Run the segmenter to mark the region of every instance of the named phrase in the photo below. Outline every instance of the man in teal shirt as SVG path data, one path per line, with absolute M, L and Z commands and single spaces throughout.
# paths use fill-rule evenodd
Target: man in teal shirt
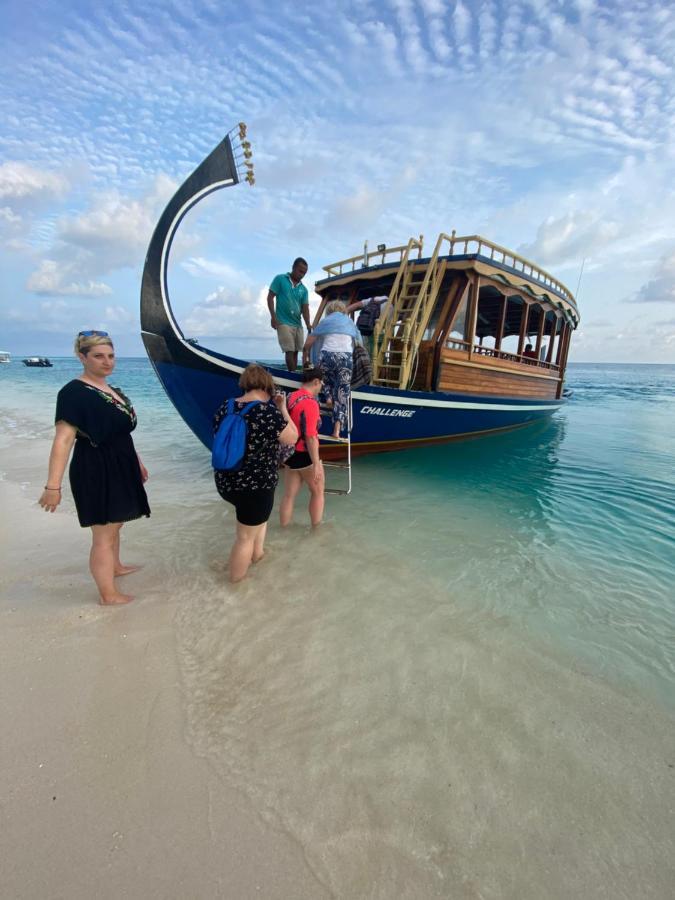
M 301 317 L 310 333 L 309 302 L 307 289 L 301 282 L 309 267 L 305 259 L 297 258 L 293 264 L 291 272 L 275 276 L 269 288 L 267 302 L 271 318 L 271 327 L 276 330 L 280 346 L 285 355 L 287 370 L 293 371 L 297 370 L 298 353 L 302 351 L 304 344 L 304 334 Z

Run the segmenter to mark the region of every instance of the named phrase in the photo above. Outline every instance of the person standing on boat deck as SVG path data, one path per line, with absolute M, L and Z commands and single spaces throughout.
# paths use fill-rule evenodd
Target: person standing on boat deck
M 271 327 L 276 330 L 279 344 L 285 355 L 286 368 L 291 371 L 297 370 L 298 353 L 302 351 L 304 342 L 304 334 L 300 317 L 304 320 L 308 333 L 311 332 L 308 293 L 302 281 L 308 270 L 308 265 L 305 259 L 298 257 L 293 264 L 291 272 L 275 276 L 269 288 L 267 302 L 271 320 Z
M 229 555 L 229 577 L 231 582 L 237 582 L 244 578 L 251 564 L 262 559 L 268 520 L 272 510 L 278 477 L 278 457 L 279 443 L 292 446 L 297 442 L 298 433 L 288 414 L 285 393 L 277 393 L 270 373 L 260 365 L 250 363 L 242 373 L 238 384 L 244 394 L 235 400 L 235 416 L 249 403 L 258 401 L 246 414 L 247 444 L 241 467 L 236 470 L 214 470 L 216 489 L 222 498 L 235 507 L 237 524 L 235 542 Z M 222 420 L 228 413 L 228 404 L 226 400 L 214 414 L 213 431 L 217 432 Z
M 316 527 L 321 523 L 324 507 L 324 473 L 319 454 L 319 443 L 318 434 L 321 421 L 318 396 L 323 386 L 323 372 L 318 366 L 303 370 L 302 387 L 288 397 L 288 410 L 300 436 L 295 448 L 295 452 L 286 463 L 284 471 L 284 494 L 280 508 L 280 524 L 286 527 L 292 520 L 295 499 L 304 481 L 310 492 L 309 513 L 312 526 Z
M 38 503 L 48 512 L 54 512 L 61 501 L 61 481 L 74 446 L 69 472 L 70 483 L 80 525 L 92 528 L 92 545 L 90 555 L 90 570 L 98 589 L 102 606 L 129 603 L 134 598 L 117 590 L 114 579 L 137 570 L 139 566 L 124 566 L 120 560 L 120 531 L 124 523 L 150 514 L 144 483 L 148 478 L 148 473 L 135 450 L 131 434 L 136 426 L 136 415 L 130 401 L 119 389 L 107 385 L 106 378 L 112 373 L 115 363 L 114 347 L 107 331 L 80 331 L 75 341 L 75 352 L 83 366 L 83 373 L 63 387 L 58 393 L 55 418 L 56 432 L 50 454 L 47 482 Z
M 355 325 L 346 313 L 346 304 L 336 299 L 326 304 L 325 317 L 307 338 L 303 350 L 303 360 L 305 365 L 319 365 L 323 371 L 327 389 L 333 404 L 333 437 L 338 438 L 342 429 L 348 429 L 348 413 L 353 361 L 353 350 L 355 343 L 362 344 L 362 338 Z

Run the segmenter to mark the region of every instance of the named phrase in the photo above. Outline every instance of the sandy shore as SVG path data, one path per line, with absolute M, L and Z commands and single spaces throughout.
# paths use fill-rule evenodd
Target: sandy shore
M 297 842 L 260 821 L 245 797 L 224 783 L 205 760 L 197 757 L 185 740 L 182 702 L 173 631 L 174 605 L 144 572 L 128 578 L 128 588 L 142 594 L 143 600 L 121 610 L 100 609 L 85 569 L 88 536 L 66 512 L 51 521 L 16 484 L 0 483 L 3 515 L 0 531 L 0 636 L 0 670 L 3 735 L 0 752 L 0 795 L 2 826 L 0 836 L 0 895 L 4 898 L 250 898 L 320 898 L 328 895 L 310 871 Z

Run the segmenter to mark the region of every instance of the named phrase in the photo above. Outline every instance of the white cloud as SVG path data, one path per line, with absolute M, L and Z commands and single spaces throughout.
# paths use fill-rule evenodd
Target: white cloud
M 93 197 L 89 209 L 79 215 L 62 220 L 58 227 L 58 239 L 64 243 L 90 252 L 96 255 L 98 273 L 120 268 L 137 266 L 142 262 L 153 230 L 162 207 L 168 200 L 176 187 L 172 181 L 164 176 L 157 176 L 149 191 L 138 199 L 124 196 L 115 190 Z
M 517 252 L 530 259 L 535 260 L 543 265 L 552 265 L 560 266 L 573 260 L 589 256 L 612 243 L 618 236 L 622 227 L 616 222 L 606 219 L 600 215 L 578 210 L 573 210 L 557 218 L 550 217 L 539 226 L 535 240 L 531 243 L 522 245 Z
M 672 251 L 661 259 L 653 276 L 647 283 L 643 285 L 634 298 L 635 302 L 644 303 L 675 303 L 675 248 Z
M 69 188 L 69 183 L 63 175 L 52 171 L 44 170 L 20 161 L 10 161 L 0 165 L 0 200 L 9 201 L 13 204 L 17 201 L 35 198 L 51 198 L 63 196 Z
M 207 259 L 203 257 L 191 257 L 181 262 L 181 267 L 190 274 L 196 277 L 214 277 L 238 283 L 251 281 L 249 275 L 226 262 Z
M 267 287 L 259 289 L 257 293 L 247 287 L 235 291 L 227 287 L 220 287 L 194 306 L 180 324 L 186 336 L 209 337 L 233 337 L 262 339 L 275 336 L 269 325 L 269 315 L 266 302 Z
M 112 294 L 111 288 L 104 283 L 91 280 L 85 281 L 71 280 L 76 273 L 76 268 L 73 264 L 65 263 L 60 263 L 54 260 L 47 259 L 42 261 L 38 269 L 29 276 L 26 287 L 30 292 L 40 295 L 56 295 L 92 298 Z
M 124 307 L 119 306 L 106 306 L 103 312 L 103 320 L 105 326 L 116 325 L 126 326 L 137 322 L 137 316 Z

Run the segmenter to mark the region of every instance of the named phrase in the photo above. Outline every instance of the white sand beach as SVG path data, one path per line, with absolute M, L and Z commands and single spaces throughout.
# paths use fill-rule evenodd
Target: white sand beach
M 48 517 L 16 484 L 0 483 L 3 514 L 0 529 L 2 552 L 0 584 L 0 670 L 3 734 L 0 744 L 0 792 L 2 815 L 0 834 L 0 896 L 17 900 L 45 898 L 328 897 L 304 860 L 302 846 L 291 837 L 266 825 L 243 795 L 221 779 L 206 759 L 198 757 L 186 741 L 183 694 L 178 671 L 172 622 L 176 604 L 151 568 L 127 579 L 142 600 L 124 609 L 101 609 L 86 571 L 87 535 L 72 516 Z

